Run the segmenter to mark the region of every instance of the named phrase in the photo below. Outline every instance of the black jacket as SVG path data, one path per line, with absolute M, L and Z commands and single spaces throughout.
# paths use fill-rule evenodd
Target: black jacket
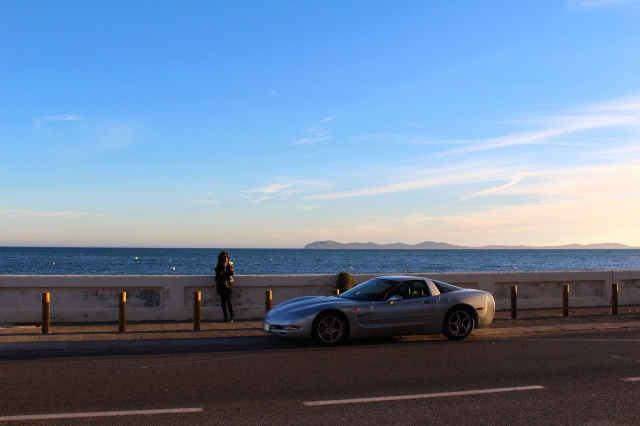
M 233 262 L 229 262 L 226 266 L 218 264 L 214 269 L 215 271 L 215 279 L 217 292 L 218 294 L 231 293 L 232 291 L 232 285 L 234 270 Z

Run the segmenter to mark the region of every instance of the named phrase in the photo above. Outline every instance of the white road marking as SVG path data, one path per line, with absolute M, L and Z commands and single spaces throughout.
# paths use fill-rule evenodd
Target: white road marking
M 202 408 L 179 408 L 177 409 L 166 409 L 144 410 L 122 411 L 93 412 L 79 413 L 42 414 L 40 415 L 26 415 L 6 416 L 0 417 L 0 422 L 8 421 L 43 420 L 60 419 L 79 418 L 102 417 L 130 416 L 143 415 L 177 414 L 192 413 L 204 412 Z
M 449 392 L 426 394 L 407 395 L 380 397 L 333 400 L 304 402 L 303 404 L 308 406 L 336 405 L 341 404 L 350 404 L 372 402 L 392 401 L 417 399 L 436 398 L 444 397 L 461 396 L 476 395 L 497 393 L 519 391 L 540 390 L 545 388 L 542 386 L 526 386 L 524 387 L 516 387 L 478 390 L 451 392 Z
M 622 381 L 633 382 L 640 382 L 640 377 L 635 377 L 633 378 L 627 378 L 621 379 Z

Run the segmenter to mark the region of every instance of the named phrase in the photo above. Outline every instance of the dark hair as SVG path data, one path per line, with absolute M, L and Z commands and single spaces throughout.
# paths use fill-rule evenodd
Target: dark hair
M 221 251 L 218 256 L 218 264 L 222 264 L 225 260 L 225 257 L 229 258 L 229 254 L 225 251 Z

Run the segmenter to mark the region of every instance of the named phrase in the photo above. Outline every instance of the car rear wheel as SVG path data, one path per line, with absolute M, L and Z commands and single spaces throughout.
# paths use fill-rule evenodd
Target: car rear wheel
M 452 340 L 463 340 L 471 334 L 474 326 L 474 320 L 472 315 L 469 310 L 463 307 L 457 307 L 450 310 L 445 317 L 443 324 L 443 334 L 448 338 Z
M 327 346 L 340 344 L 348 339 L 348 324 L 346 318 L 340 314 L 329 312 L 319 315 L 315 320 L 313 326 L 313 337 L 316 342 Z

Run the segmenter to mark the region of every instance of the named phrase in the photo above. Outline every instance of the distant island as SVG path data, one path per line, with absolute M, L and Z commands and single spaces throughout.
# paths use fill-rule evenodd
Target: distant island
M 442 242 L 437 242 L 427 241 L 414 245 L 402 243 L 383 244 L 379 244 L 371 242 L 365 243 L 341 243 L 331 240 L 326 241 L 318 241 L 305 245 L 303 249 L 388 249 L 419 249 L 423 250 L 428 249 L 437 249 L 441 250 L 452 249 L 479 249 L 490 250 L 507 249 L 511 250 L 526 249 L 625 249 L 640 249 L 640 247 L 633 247 L 618 243 L 580 244 L 572 244 L 557 246 L 529 246 L 521 245 L 517 246 L 499 245 L 490 245 L 478 247 L 472 247 L 455 245 Z

